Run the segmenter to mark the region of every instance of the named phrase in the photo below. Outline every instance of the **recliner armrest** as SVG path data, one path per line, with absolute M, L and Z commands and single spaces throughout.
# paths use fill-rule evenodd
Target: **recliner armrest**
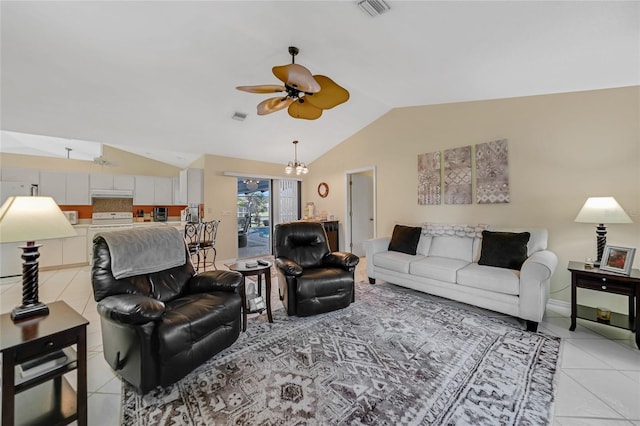
M 232 271 L 215 270 L 217 271 L 207 271 L 199 274 L 192 277 L 188 284 L 190 293 L 203 293 L 215 291 L 238 292 L 239 287 L 242 282 L 243 277 L 241 273 Z
M 98 312 L 101 316 L 105 317 L 117 322 L 134 325 L 142 324 L 162 318 L 165 312 L 165 304 L 161 301 L 146 296 L 138 295 L 122 294 L 107 297 L 103 299 L 97 304 Z
M 340 267 L 348 271 L 353 271 L 359 262 L 359 257 L 353 253 L 343 252 L 333 252 L 326 255 L 323 259 L 323 265 L 336 267 Z
M 298 277 L 302 275 L 303 271 L 302 267 L 292 260 L 283 257 L 279 257 L 275 259 L 276 268 L 277 266 L 285 276 L 289 276 Z

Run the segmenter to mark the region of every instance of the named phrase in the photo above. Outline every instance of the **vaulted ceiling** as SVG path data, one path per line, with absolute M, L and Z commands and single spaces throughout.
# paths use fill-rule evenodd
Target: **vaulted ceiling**
M 187 2 L 1 1 L 1 130 L 111 144 L 154 158 L 154 152 L 179 152 L 189 158 L 206 153 L 286 164 L 293 156 L 291 140 L 300 140 L 298 155 L 307 164 L 390 110 L 400 107 L 640 85 L 640 8 L 638 2 L 388 1 L 391 10 L 377 17 L 367 16 L 354 1 L 203 1 Z M 315 73 L 329 76 L 350 92 L 352 98 L 313 121 L 292 119 L 285 110 L 258 117 L 255 105 L 270 96 L 236 91 L 237 85 L 278 84 L 271 67 L 290 63 L 288 45 L 301 49 L 295 61 Z M 244 122 L 231 119 L 235 111 L 248 114 Z M 175 155 L 156 159 L 180 165 Z

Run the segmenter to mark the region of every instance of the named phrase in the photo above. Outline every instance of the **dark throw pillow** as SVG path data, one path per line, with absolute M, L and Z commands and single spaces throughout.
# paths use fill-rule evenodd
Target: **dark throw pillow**
M 494 232 L 486 230 L 482 232 L 482 241 L 481 256 L 477 264 L 519 270 L 527 258 L 527 244 L 530 238 L 530 232 L 515 233 L 507 232 Z
M 420 237 L 422 229 L 421 227 L 414 227 L 399 225 L 395 225 L 388 249 L 390 251 L 396 251 L 412 255 L 416 254 L 417 247 Z

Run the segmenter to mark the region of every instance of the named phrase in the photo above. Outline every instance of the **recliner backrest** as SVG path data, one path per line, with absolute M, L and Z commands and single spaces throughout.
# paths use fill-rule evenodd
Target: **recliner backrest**
M 326 233 L 322 224 L 315 222 L 291 222 L 276 225 L 275 230 L 275 243 L 274 254 L 276 258 L 283 257 L 294 261 L 303 268 L 310 268 L 322 266 L 322 259 L 330 252 L 328 243 Z
M 105 240 L 98 236 L 94 241 L 93 263 L 92 270 L 92 283 L 94 291 L 94 300 L 99 301 L 106 297 L 121 294 L 134 294 L 148 296 L 164 302 L 178 297 L 185 292 L 187 284 L 195 272 L 185 247 L 185 264 L 162 271 L 118 279 L 114 277 L 111 268 L 111 257 L 108 246 Z

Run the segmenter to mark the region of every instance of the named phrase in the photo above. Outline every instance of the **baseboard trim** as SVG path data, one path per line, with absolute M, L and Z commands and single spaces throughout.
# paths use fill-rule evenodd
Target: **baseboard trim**
M 548 306 L 552 306 L 560 308 L 569 309 L 570 309 L 570 303 L 568 302 L 555 299 L 549 299 L 547 305 Z

